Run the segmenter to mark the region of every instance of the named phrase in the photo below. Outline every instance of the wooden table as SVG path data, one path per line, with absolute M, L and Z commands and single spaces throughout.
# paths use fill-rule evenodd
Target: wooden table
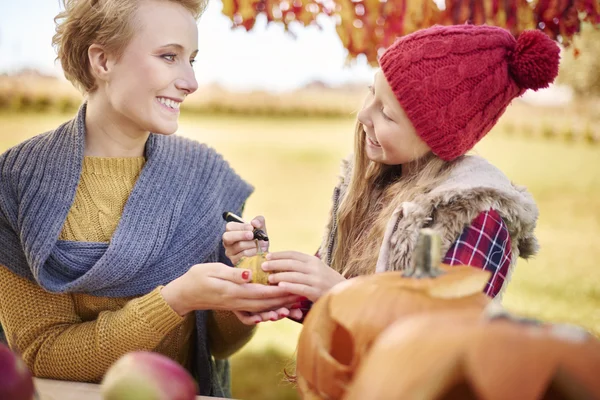
M 100 393 L 100 385 L 85 383 L 53 380 L 34 378 L 35 386 L 41 400 L 102 400 Z M 196 400 L 217 400 L 220 398 L 201 396 L 197 396 Z

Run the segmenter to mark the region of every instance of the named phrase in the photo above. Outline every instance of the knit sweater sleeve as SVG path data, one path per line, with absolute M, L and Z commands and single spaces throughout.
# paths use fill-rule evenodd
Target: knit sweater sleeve
M 239 350 L 250 341 L 256 331 L 256 326 L 243 325 L 233 312 L 221 310 L 215 310 L 210 312 L 207 323 L 207 327 L 211 354 L 217 359 L 227 359 Z
M 45 378 L 98 382 L 110 365 L 126 352 L 137 350 L 150 350 L 156 347 L 167 334 L 183 320 L 162 298 L 159 287 L 148 294 L 131 300 L 121 310 L 100 312 L 96 320 L 84 321 L 77 315 L 74 302 L 71 295 L 50 293 L 34 283 L 13 273 L 4 266 L 0 266 L 0 319 L 10 346 L 21 354 L 27 365 L 35 376 Z
M 254 334 L 256 330 L 256 326 L 251 326 L 243 324 L 232 311 L 214 310 L 209 313 L 207 324 L 207 328 L 211 353 L 216 359 L 224 359 L 228 358 L 247 344 Z M 221 241 L 219 249 L 219 261 L 225 264 L 234 267 L 225 253 L 224 247 Z M 243 207 L 238 211 L 238 215 L 242 215 Z

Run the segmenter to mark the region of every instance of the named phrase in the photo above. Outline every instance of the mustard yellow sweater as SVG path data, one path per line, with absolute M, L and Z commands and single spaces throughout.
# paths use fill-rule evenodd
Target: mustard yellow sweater
M 0 264 L 0 320 L 10 345 L 20 353 L 35 376 L 47 378 L 89 382 L 99 382 L 110 365 L 126 352 L 137 350 L 151 350 L 169 356 L 189 368 L 192 352 L 191 343 L 195 325 L 193 312 L 185 317 L 177 315 L 161 296 L 160 287 L 141 297 L 129 298 L 96 297 L 85 294 L 61 294 L 49 293 L 34 283 L 16 275 Z M 86 157 L 74 201 L 59 238 L 61 240 L 100 242 L 108 242 L 116 228 L 128 197 L 145 163 L 145 158 L 108 158 Z M 213 356 L 226 359 L 246 343 L 254 332 L 254 328 L 242 325 L 232 312 L 211 312 L 208 329 Z

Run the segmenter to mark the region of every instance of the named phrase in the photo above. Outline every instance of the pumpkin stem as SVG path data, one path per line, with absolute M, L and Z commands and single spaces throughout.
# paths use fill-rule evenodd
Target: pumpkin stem
M 415 251 L 413 257 L 413 264 L 411 269 L 404 272 L 403 276 L 420 279 L 421 278 L 430 278 L 439 276 L 445 273 L 444 271 L 439 268 L 441 261 L 441 240 L 439 234 L 434 230 L 429 228 L 425 228 L 420 231 Z
M 261 247 L 260 249 L 259 241 L 260 240 L 256 239 L 254 241 L 256 245 L 257 253 L 257 255 L 259 255 L 263 254 Z

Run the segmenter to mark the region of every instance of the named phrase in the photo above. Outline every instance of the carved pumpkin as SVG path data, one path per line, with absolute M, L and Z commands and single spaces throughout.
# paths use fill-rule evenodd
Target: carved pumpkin
M 573 326 L 540 323 L 517 319 L 506 314 L 487 318 L 476 312 L 456 310 L 422 315 L 393 324 L 378 338 L 357 372 L 354 380 L 347 392 L 346 400 L 381 399 L 399 399 L 444 400 L 449 399 L 486 400 L 517 399 L 521 400 L 600 399 L 600 342 L 581 329 Z
M 440 265 L 440 240 L 438 235 L 429 229 L 424 229 L 420 235 L 411 272 L 387 272 L 354 278 L 336 286 L 314 304 L 305 321 L 299 338 L 296 373 L 299 393 L 305 398 L 339 399 L 343 396 L 355 370 L 377 336 L 393 322 L 419 313 L 451 309 L 470 309 L 481 312 L 490 300 L 482 291 L 489 278 L 489 272 L 466 266 L 453 267 Z
M 251 270 L 251 282 L 260 284 L 269 285 L 268 279 L 269 273 L 262 270 L 261 266 L 266 260 L 266 253 L 263 252 L 259 245 L 258 240 L 255 240 L 257 249 L 257 254 L 253 256 L 249 257 L 242 257 L 234 267 L 239 268 L 247 269 Z

